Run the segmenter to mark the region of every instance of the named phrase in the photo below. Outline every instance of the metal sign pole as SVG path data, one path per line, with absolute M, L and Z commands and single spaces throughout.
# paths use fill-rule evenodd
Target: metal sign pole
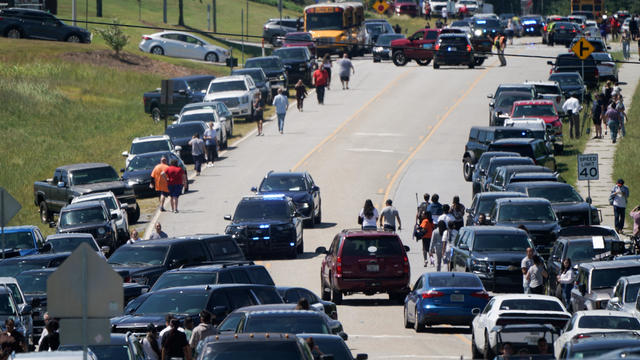
M 4 195 L 4 191 L 0 192 L 0 209 L 2 212 L 0 219 L 3 222 L 0 224 L 1 228 L 1 242 L 3 251 L 2 252 L 2 257 L 4 260 L 5 256 L 5 252 L 6 246 L 4 228 L 6 224 L 5 223 L 5 212 Z
M 244 9 L 241 9 L 241 42 L 242 50 L 241 48 L 242 54 L 242 62 L 244 65 Z
M 584 82 L 584 60 L 581 60 L 581 75 Z M 584 104 L 584 91 L 582 91 L 581 94 L 581 104 Z
M 591 202 L 587 205 L 589 205 L 589 218 L 588 223 L 590 227 L 592 225 Z M 591 199 L 590 192 L 590 180 L 587 180 L 588 188 L 588 198 Z

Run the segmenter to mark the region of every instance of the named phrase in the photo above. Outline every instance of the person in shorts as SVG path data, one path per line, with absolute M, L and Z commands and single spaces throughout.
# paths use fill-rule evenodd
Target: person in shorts
M 155 166 L 152 171 L 151 175 L 154 180 L 150 185 L 150 187 L 155 189 L 158 192 L 159 196 L 160 211 L 165 211 L 164 206 L 165 200 L 169 195 L 169 191 L 167 182 L 165 177 L 162 175 L 167 168 L 168 168 L 167 159 L 164 155 L 159 164 Z
M 355 70 L 351 61 L 348 57 L 347 53 L 345 52 L 342 59 L 338 61 L 339 72 L 339 76 L 342 84 L 342 90 L 349 89 L 349 82 L 351 73 L 355 73 Z
M 163 175 L 167 181 L 168 185 L 170 200 L 171 204 L 172 212 L 178 213 L 178 199 L 182 191 L 183 186 L 184 182 L 184 170 L 178 166 L 178 162 L 177 159 L 172 159 L 169 166 L 163 173 Z

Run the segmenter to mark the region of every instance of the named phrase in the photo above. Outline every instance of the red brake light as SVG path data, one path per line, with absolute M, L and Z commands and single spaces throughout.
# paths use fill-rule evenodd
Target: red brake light
M 342 264 L 341 259 L 339 256 L 336 261 L 336 275 L 342 275 Z
M 544 31 L 546 32 L 547 30 L 547 25 L 544 25 L 543 30 Z
M 572 33 L 576 33 L 576 29 L 572 29 Z
M 152 38 L 146 35 L 143 35 L 142 38 L 144 40 L 151 40 Z
M 426 292 L 421 294 L 421 296 L 423 299 L 439 297 L 444 296 L 444 293 L 440 292 L 441 291 L 430 290 Z
M 440 44 L 436 44 L 435 46 L 435 50 L 438 51 L 440 48 Z
M 489 295 L 486 291 L 482 290 L 484 291 L 478 291 L 471 294 L 472 297 L 475 297 L 484 299 L 488 300 L 489 299 Z
M 409 268 L 409 264 L 408 257 L 405 255 L 403 258 L 403 273 L 405 274 L 409 274 L 410 270 Z
M 580 334 L 575 337 L 575 338 L 580 339 L 584 338 L 588 338 L 592 337 L 588 334 Z
M 123 281 L 123 282 L 128 283 L 132 282 L 131 279 L 132 278 L 128 276 L 124 278 Z
M 467 44 L 467 51 L 472 51 L 472 46 L 469 44 Z

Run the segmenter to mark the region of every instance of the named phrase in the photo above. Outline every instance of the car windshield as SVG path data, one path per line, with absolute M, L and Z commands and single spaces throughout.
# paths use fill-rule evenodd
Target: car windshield
M 505 108 L 509 110 L 511 110 L 511 108 L 516 101 L 529 100 L 531 99 L 531 95 L 530 95 L 526 93 L 521 93 L 523 94 L 506 94 L 502 95 L 498 98 L 496 102 L 496 106 L 500 108 Z
M 383 23 L 367 23 L 366 26 L 367 31 L 373 34 L 379 34 L 385 31 L 385 27 Z
M 534 138 L 533 132 L 527 129 L 511 128 L 499 128 L 494 134 L 494 140 L 497 140 L 509 138 Z
M 203 291 L 194 292 L 174 291 L 151 293 L 135 311 L 135 314 L 141 315 L 156 314 L 183 314 L 194 315 L 205 309 L 209 298 L 209 293 L 203 289 Z
M 557 116 L 557 112 L 552 104 L 540 104 L 536 105 L 517 105 L 513 111 L 512 117 L 525 117 L 548 116 Z
M 551 95 L 549 94 L 557 95 L 561 95 L 561 90 L 557 87 L 559 86 L 547 85 L 535 85 L 536 92 L 540 94 Z
M 248 91 L 244 80 L 234 80 L 232 81 L 228 81 L 212 82 L 209 88 L 208 93 L 224 92 L 231 91 Z
M 519 221 L 548 222 L 556 221 L 556 217 L 550 205 L 542 203 L 523 203 L 519 204 L 503 204 L 500 208 L 498 217 L 498 221 L 515 222 Z
M 272 69 L 279 70 L 283 68 L 281 61 L 277 58 L 264 58 L 262 59 L 251 59 L 247 60 L 245 64 L 245 68 L 250 68 L 254 67 L 266 69 Z
M 634 266 L 632 267 L 625 267 L 605 269 L 593 269 L 591 277 L 591 289 L 612 288 L 620 277 L 635 275 L 640 274 L 640 266 Z
M 107 221 L 106 215 L 102 207 L 90 207 L 92 208 L 79 209 L 68 211 L 63 211 L 60 216 L 59 222 L 61 227 L 65 227 L 78 225 L 89 224 L 94 224 L 103 223 Z
M 563 312 L 564 310 L 558 302 L 549 300 L 520 299 L 510 299 L 502 301 L 500 306 L 500 310 L 520 310 L 543 311 L 554 311 Z
M 561 73 L 557 73 L 559 74 L 554 74 L 550 76 L 549 80 L 552 80 L 558 82 L 561 87 L 572 86 L 581 86 L 582 82 L 580 76 L 576 74 L 572 75 L 564 75 Z
M 180 123 L 195 122 L 199 122 L 201 121 L 206 123 L 211 122 L 215 122 L 215 117 L 213 112 L 204 112 L 202 113 L 191 113 L 183 114 L 180 118 Z
M 306 59 L 306 53 L 307 49 L 302 47 L 292 47 L 288 48 L 284 48 L 277 50 L 273 52 L 274 55 L 279 57 L 284 60 L 287 59 L 293 59 L 302 60 Z
M 637 300 L 638 292 L 640 289 L 640 283 L 633 283 L 627 285 L 625 291 L 625 297 L 624 302 L 627 303 L 633 303 Z
M 582 65 L 582 61 L 577 57 L 573 55 L 568 56 L 559 56 L 556 61 L 556 67 L 574 67 L 580 69 Z M 595 66 L 594 62 L 593 57 L 590 56 L 584 60 L 584 66 Z
M 571 260 L 573 264 L 576 264 L 593 260 L 599 255 L 610 252 L 612 244 L 611 240 L 605 240 L 605 249 L 594 249 L 592 240 L 590 239 L 587 241 L 569 241 L 568 244 L 567 253 L 566 258 L 567 256 Z
M 156 282 L 153 286 L 152 291 L 173 287 L 197 285 L 216 284 L 217 282 L 217 272 L 211 273 L 185 273 L 177 272 L 175 273 L 164 273 Z
M 343 256 L 363 257 L 398 256 L 402 256 L 402 246 L 399 240 L 395 237 L 386 236 L 382 237 L 366 236 L 361 237 L 350 237 L 346 238 L 343 244 L 342 251 Z
M 11 301 L 9 294 L 4 294 L 0 296 L 0 315 L 5 316 L 13 316 L 17 314 L 17 312 L 15 308 L 13 303 Z
M 34 239 L 32 234 L 30 231 L 23 232 L 4 233 L 4 245 L 6 249 L 32 249 L 36 247 Z
M 404 36 L 400 34 L 390 34 L 388 35 L 380 35 L 377 40 L 376 43 L 377 46 L 389 46 L 393 40 L 400 39 L 404 38 Z
M 476 234 L 473 244 L 473 250 L 481 252 L 492 252 L 496 251 L 501 252 L 525 252 L 527 248 L 532 247 L 526 235 L 522 234 Z
M 289 34 L 285 36 L 285 40 L 288 42 L 294 42 L 298 41 L 303 42 L 311 42 L 312 38 L 311 34 Z
M 333 12 L 329 13 L 306 13 L 306 30 L 339 30 L 343 28 L 343 16 L 342 12 Z
M 92 237 L 84 237 L 75 236 L 73 237 L 59 237 L 47 240 L 47 243 L 51 244 L 53 252 L 71 252 L 75 250 L 80 244 L 85 243 L 89 245 L 94 251 L 99 251 L 95 242 Z
M 168 127 L 165 131 L 165 133 L 172 138 L 186 138 L 191 136 L 196 133 L 200 134 L 205 133 L 201 124 L 197 122 L 193 121 L 189 122 L 176 126 L 176 125 Z M 213 116 L 209 113 L 209 120 Z
M 582 202 L 583 200 L 581 196 L 570 186 L 563 186 L 557 187 L 537 187 L 529 188 L 528 193 L 529 197 L 537 197 L 544 198 L 548 200 L 552 203 L 573 202 Z
M 113 265 L 133 265 L 142 264 L 159 265 L 163 264 L 168 248 L 167 246 L 131 246 L 129 247 L 121 247 L 115 251 L 113 255 L 110 257 L 108 262 Z
M 320 317 L 300 316 L 251 316 L 247 321 L 244 332 L 251 332 L 264 333 L 268 332 L 279 333 L 289 333 L 300 334 L 305 333 L 326 334 L 330 334 L 330 331 L 324 322 Z
M 318 347 L 323 354 L 329 354 L 333 355 L 334 360 L 354 360 L 349 350 L 341 339 L 331 338 L 317 337 L 309 336 L 313 338 L 314 342 Z
M 624 316 L 595 316 L 589 315 L 587 316 L 582 316 L 577 324 L 579 328 L 607 329 L 608 330 L 640 330 L 640 322 L 636 318 Z
M 279 219 L 284 220 L 290 217 L 288 202 L 282 201 L 264 200 L 266 201 L 241 201 L 236 208 L 233 220 L 237 222 L 252 221 L 257 221 L 267 219 Z
M 103 360 L 131 360 L 128 346 L 123 344 L 113 344 L 111 345 L 90 345 L 89 348 L 96 356 L 97 359 Z M 57 351 L 75 351 L 82 350 L 82 347 L 77 345 L 61 345 Z
M 260 187 L 260 192 L 285 191 L 303 191 L 307 190 L 305 183 L 303 178 L 299 176 L 272 176 L 265 178 Z
M 196 79 L 187 81 L 188 84 L 192 91 L 197 92 L 199 92 L 206 91 L 210 83 L 214 78 L 215 77 L 206 77 L 208 78 Z
M 167 140 L 163 139 L 162 140 L 152 141 L 144 141 L 140 142 L 132 143 L 131 149 L 129 153 L 132 154 L 142 154 L 151 152 L 162 151 L 170 151 L 171 149 L 169 144 Z
M 450 24 L 451 27 L 468 27 L 469 25 L 469 23 L 465 21 L 455 21 Z
M 47 268 L 49 264 L 49 260 L 42 260 L 38 261 L 32 260 L 8 260 L 0 263 L 0 277 L 14 277 L 19 274 L 25 271 L 38 269 Z
M 73 185 L 83 185 L 104 182 L 119 181 L 119 177 L 117 173 L 111 166 L 107 166 L 103 167 L 84 169 L 72 171 L 72 181 Z
M 251 77 L 256 83 L 258 82 L 262 82 L 266 80 L 264 74 L 264 72 L 259 69 L 243 69 L 236 71 L 232 72 L 232 75 L 247 75 Z
M 249 343 L 245 342 L 224 342 L 208 343 L 203 350 L 203 354 L 201 360 L 296 360 L 302 359 L 298 345 L 294 341 L 252 342 Z
M 46 294 L 47 288 L 47 280 L 49 274 L 29 273 L 22 273 L 15 277 L 21 288 L 25 294 Z
M 135 171 L 139 170 L 152 169 L 159 164 L 161 159 L 165 155 L 161 154 L 150 156 L 137 156 L 132 159 L 127 167 L 126 171 Z
M 455 288 L 482 288 L 483 286 L 479 278 L 472 276 L 459 276 L 455 275 L 453 276 L 449 274 L 444 275 L 444 274 L 431 273 L 428 277 L 428 283 L 429 287 L 436 288 L 440 287 Z
M 479 199 L 477 214 L 489 214 L 493 208 L 494 207 L 496 198 L 492 197 L 484 197 Z

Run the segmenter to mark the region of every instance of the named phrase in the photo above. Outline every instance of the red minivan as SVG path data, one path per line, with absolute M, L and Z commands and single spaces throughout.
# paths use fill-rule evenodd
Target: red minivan
M 343 295 L 362 293 L 366 295 L 373 295 L 377 293 L 388 293 L 391 300 L 402 304 L 406 295 L 409 291 L 410 271 L 409 261 L 407 255 L 408 247 L 404 246 L 399 236 L 393 232 L 378 230 L 357 230 L 343 230 L 335 236 L 329 250 L 323 247 L 317 248 L 316 253 L 326 254 L 321 267 L 321 292 L 323 300 L 330 300 L 337 304 L 341 304 Z

